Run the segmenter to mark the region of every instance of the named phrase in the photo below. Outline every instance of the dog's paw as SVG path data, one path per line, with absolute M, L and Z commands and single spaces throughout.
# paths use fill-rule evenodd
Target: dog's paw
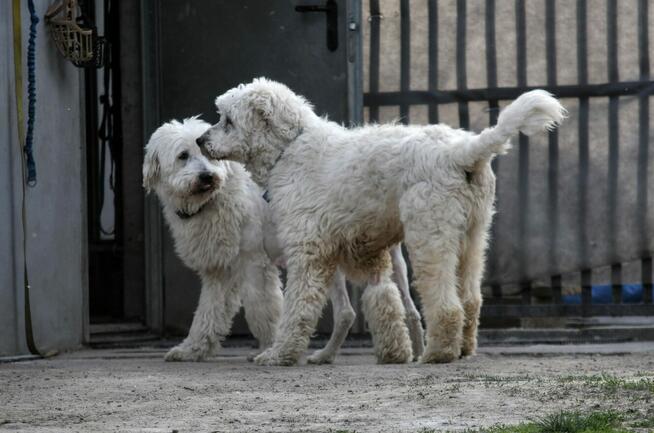
M 178 345 L 169 350 L 164 357 L 165 361 L 170 362 L 179 362 L 190 361 L 194 362 L 201 361 L 205 358 L 205 353 L 199 350 L 195 350 L 191 348 L 180 345 Z
M 327 351 L 323 350 L 317 350 L 311 355 L 306 359 L 309 364 L 314 364 L 318 365 L 325 364 L 332 364 L 335 358 L 335 353 Z
M 453 351 L 431 351 L 427 350 L 420 358 L 420 363 L 449 363 L 460 358 L 460 350 L 457 354 Z
M 476 339 L 469 339 L 471 340 L 464 339 L 461 351 L 461 358 L 469 356 L 473 356 L 476 355 L 477 343 Z
M 380 364 L 399 364 L 410 363 L 413 359 L 413 355 L 411 347 L 408 343 L 405 347 L 399 347 L 392 350 L 387 350 L 380 352 L 376 353 L 377 363 Z
M 283 357 L 275 350 L 269 348 L 254 358 L 255 364 L 263 366 L 288 366 L 295 365 L 298 361 L 289 357 Z
M 246 360 L 249 362 L 254 362 L 255 358 L 263 352 L 261 351 L 255 351 L 248 353 L 246 356 Z

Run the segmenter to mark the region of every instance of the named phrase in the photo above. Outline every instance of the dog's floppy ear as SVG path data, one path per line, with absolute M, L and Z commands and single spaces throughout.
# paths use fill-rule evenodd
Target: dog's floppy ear
M 160 164 L 158 158 L 154 149 L 150 146 L 146 146 L 146 152 L 144 157 L 143 170 L 142 169 L 143 177 L 143 186 L 146 190 L 149 193 L 154 186 L 159 180 L 160 170 Z
M 265 86 L 259 86 L 256 88 L 252 89 L 247 98 L 249 109 L 253 111 L 257 116 L 261 118 L 276 136 L 286 141 L 291 141 L 297 136 L 301 128 L 301 111 L 303 103 L 302 99 L 288 90 L 289 95 L 281 94 L 278 89 L 272 88 Z

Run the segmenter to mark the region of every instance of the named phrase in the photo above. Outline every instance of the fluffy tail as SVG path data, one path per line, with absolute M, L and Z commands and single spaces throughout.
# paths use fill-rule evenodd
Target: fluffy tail
M 466 143 L 456 148 L 458 154 L 454 157 L 462 166 L 471 166 L 480 161 L 489 159 L 495 154 L 504 154 L 510 147 L 509 139 L 519 132 L 529 135 L 542 131 L 550 131 L 557 127 L 566 116 L 568 111 L 550 94 L 543 90 L 533 90 L 520 96 L 500 113 L 496 127 L 487 128 L 478 135 L 466 139 Z

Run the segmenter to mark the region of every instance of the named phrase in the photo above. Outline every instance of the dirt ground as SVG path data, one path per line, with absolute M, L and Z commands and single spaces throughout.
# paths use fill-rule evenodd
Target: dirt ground
M 654 419 L 654 343 L 628 343 L 619 345 L 503 347 L 482 348 L 477 356 L 446 365 L 376 365 L 370 349 L 345 349 L 332 366 L 302 365 L 298 367 L 259 367 L 245 361 L 249 349 L 226 349 L 222 356 L 203 363 L 163 363 L 163 349 L 149 348 L 78 351 L 43 360 L 0 363 L 0 431 L 67 432 L 193 432 L 206 431 L 229 432 L 396 432 L 453 431 L 520 422 L 560 410 L 617 410 L 631 420 Z

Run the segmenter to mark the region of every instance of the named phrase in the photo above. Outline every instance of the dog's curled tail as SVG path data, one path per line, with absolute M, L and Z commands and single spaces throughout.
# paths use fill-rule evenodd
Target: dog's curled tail
M 543 90 L 534 90 L 525 93 L 500 112 L 496 126 L 486 129 L 470 140 L 464 145 L 465 151 L 459 163 L 466 166 L 473 165 L 477 162 L 490 159 L 493 154 L 504 154 L 510 147 L 509 139 L 520 131 L 528 136 L 543 131 L 550 131 L 556 128 L 568 114 L 565 108 L 549 93 Z

